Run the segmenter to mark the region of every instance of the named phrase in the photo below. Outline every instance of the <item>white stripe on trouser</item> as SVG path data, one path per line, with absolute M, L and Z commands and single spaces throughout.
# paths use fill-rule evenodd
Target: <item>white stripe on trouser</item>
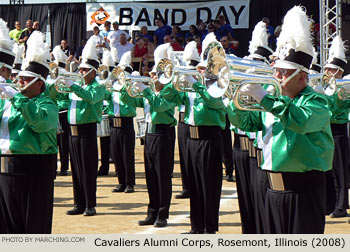
M 6 100 L 4 106 L 4 112 L 1 120 L 0 131 L 0 144 L 1 154 L 7 154 L 11 153 L 10 148 L 10 134 L 8 125 L 8 121 L 11 115 L 12 105 L 12 103 L 8 100 Z

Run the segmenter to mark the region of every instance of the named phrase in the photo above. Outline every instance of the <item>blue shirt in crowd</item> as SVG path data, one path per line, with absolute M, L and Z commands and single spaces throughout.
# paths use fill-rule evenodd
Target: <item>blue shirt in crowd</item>
M 157 45 L 163 44 L 164 42 L 164 36 L 166 35 L 170 35 L 172 32 L 172 28 L 170 26 L 166 25 L 162 26 L 162 27 L 155 30 L 154 34 L 157 38 Z

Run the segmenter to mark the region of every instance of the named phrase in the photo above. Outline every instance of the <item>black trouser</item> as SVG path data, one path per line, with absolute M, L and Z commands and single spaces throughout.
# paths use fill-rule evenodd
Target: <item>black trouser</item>
M 258 162 L 257 158 L 250 157 L 249 161 L 250 169 L 250 183 L 252 192 L 252 196 L 253 208 L 255 217 L 256 233 L 260 234 L 264 234 L 266 232 L 264 227 L 266 222 L 265 205 L 265 200 L 266 192 L 268 188 L 269 184 L 267 176 L 265 171 L 264 171 L 258 166 Z M 257 155 L 260 155 L 261 150 L 257 151 Z
M 121 124 L 118 125 L 122 127 L 114 127 L 113 118 L 110 119 L 111 133 L 111 150 L 112 158 L 117 171 L 118 167 L 118 176 L 119 184 L 124 186 L 128 185 L 132 186 L 135 185 L 135 134 L 133 121 L 133 117 L 120 117 Z
M 186 151 L 188 159 L 188 168 L 190 203 L 190 210 L 191 226 L 192 230 L 212 232 L 218 230 L 219 212 L 221 192 L 222 182 L 222 173 L 223 169 L 222 164 L 222 149 L 221 128 L 214 126 L 204 126 L 194 127 L 190 126 L 190 138 L 188 139 Z M 191 132 L 194 129 L 198 129 L 198 138 L 195 139 Z
M 332 211 L 336 209 L 340 210 L 349 209 L 348 189 L 348 185 L 347 184 L 349 175 L 348 172 L 348 158 L 349 148 L 347 140 L 347 124 L 331 124 L 331 127 L 335 146 L 334 151 L 333 162 L 333 166 L 331 171 L 327 172 L 327 197 L 327 212 Z M 333 182 L 330 177 L 330 175 L 333 179 Z M 335 205 L 330 205 L 335 203 Z
M 233 161 L 232 142 L 232 134 L 230 128 L 230 122 L 226 113 L 226 125 L 224 130 L 222 130 L 223 148 L 223 160 L 225 167 L 225 174 L 228 175 L 233 175 Z
M 101 164 L 100 171 L 104 173 L 108 173 L 109 172 L 109 168 L 110 150 L 111 152 L 110 145 L 111 143 L 110 136 L 105 136 L 103 137 L 99 137 L 100 139 L 101 158 Z
M 267 217 L 266 233 L 281 234 L 320 234 L 324 233 L 325 222 L 325 218 L 324 214 L 325 210 L 325 179 L 324 172 L 316 171 L 313 171 L 304 173 L 291 172 L 281 173 L 285 190 L 275 190 L 270 186 L 266 193 L 265 203 L 266 219 Z
M 181 122 L 181 118 L 179 118 L 179 121 L 177 129 L 178 131 L 177 138 L 178 136 L 178 141 L 179 157 L 181 174 L 182 182 L 182 187 L 184 192 L 188 192 L 188 169 L 186 166 L 187 161 L 186 152 L 186 142 L 188 141 L 189 135 L 189 126 L 183 122 Z M 185 114 L 181 112 L 180 112 L 180 114 Z
M 4 171 L 4 167 L 1 167 L 0 180 L 0 233 L 23 234 L 23 233 L 34 234 L 51 234 L 53 209 L 54 185 L 54 177 L 57 164 L 57 154 L 50 155 L 14 155 L 10 157 L 8 162 L 9 167 L 9 171 Z M 3 155 L 0 159 L 4 159 Z
M 67 111 L 63 112 L 59 112 L 59 122 L 63 131 L 62 133 L 57 135 L 57 141 L 59 149 L 60 160 L 61 166 L 60 171 L 64 171 L 68 170 L 69 166 L 69 143 L 70 129 L 67 116 Z
M 167 219 L 169 215 L 169 211 L 172 191 L 171 172 L 171 146 L 169 134 L 170 129 L 170 125 L 162 124 L 155 125 L 155 133 L 146 133 L 144 149 L 144 156 L 146 180 L 149 198 L 148 211 L 147 216 L 153 219 Z
M 96 127 L 96 123 L 91 123 L 71 126 L 71 131 L 72 135 L 70 139 L 71 163 L 72 167 L 72 172 L 74 195 L 74 203 L 76 208 L 83 209 L 97 206 L 96 205 L 96 186 L 98 163 L 98 157 Z M 78 127 L 78 135 L 74 135 L 72 127 Z
M 175 149 L 176 135 L 176 131 L 174 126 L 172 126 L 171 128 L 170 126 L 169 132 L 170 148 L 171 164 L 171 174 L 173 174 L 174 166 L 174 159 Z
M 247 136 L 243 136 L 236 134 L 235 135 L 233 150 L 233 156 L 235 167 L 236 182 L 237 190 L 241 221 L 242 229 L 242 233 L 247 234 L 252 234 L 256 233 L 256 226 L 254 218 L 253 200 L 252 197 L 250 175 L 249 157 L 248 146 L 248 142 L 249 140 Z

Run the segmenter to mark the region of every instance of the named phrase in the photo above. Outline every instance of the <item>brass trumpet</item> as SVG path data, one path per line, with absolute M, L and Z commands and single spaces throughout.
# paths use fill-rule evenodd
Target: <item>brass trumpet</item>
M 85 81 L 81 74 L 76 73 L 68 72 L 64 70 L 60 71 L 58 66 L 56 63 L 52 62 L 49 64 L 50 70 L 50 78 L 54 80 L 53 84 L 58 92 L 61 93 L 70 93 L 72 92 L 70 88 L 66 84 L 65 86 L 64 80 L 71 80 L 74 82 L 79 83 L 79 85 L 83 86 L 85 85 Z
M 230 70 L 241 72 L 246 72 L 248 69 L 250 73 L 258 74 L 271 75 L 272 75 L 274 71 L 272 67 L 267 64 L 263 62 L 258 61 L 249 59 L 244 59 L 237 57 L 232 57 L 231 55 L 230 59 L 227 60 L 230 68 Z
M 349 101 L 350 99 L 350 80 L 348 79 L 334 79 L 328 83 L 328 89 L 326 93 L 328 95 L 332 95 L 337 94 L 339 99 Z
M 125 85 L 127 93 L 132 97 L 143 97 L 143 92 L 136 87 L 135 86 L 136 83 L 140 83 L 141 82 L 148 86 L 154 93 L 155 89 L 155 85 L 152 78 L 143 76 L 134 76 L 130 75 L 125 77 Z
M 2 82 L 4 83 L 0 83 L 0 86 L 7 86 L 15 89 L 19 91 L 19 92 L 21 91 L 21 87 L 19 83 L 16 82 L 12 83 Z M 8 98 L 3 91 L 0 90 L 0 99 L 3 100 L 7 99 Z
M 118 66 L 116 67 L 115 67 L 109 75 L 107 79 L 103 82 L 103 84 L 107 90 L 108 90 L 111 92 L 118 92 L 122 89 L 125 84 L 125 79 L 127 75 L 123 69 L 122 67 Z
M 102 65 L 101 64 L 97 70 L 97 73 L 101 81 L 107 80 L 109 76 L 109 70 L 108 66 Z

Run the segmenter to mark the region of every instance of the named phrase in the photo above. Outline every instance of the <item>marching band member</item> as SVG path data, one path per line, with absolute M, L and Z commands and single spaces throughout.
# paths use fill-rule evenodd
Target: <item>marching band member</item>
M 23 44 L 21 45 L 20 45 L 16 43 L 14 45 L 13 51 L 15 54 L 15 59 L 14 61 L 10 79 L 13 81 L 15 80 L 18 74 L 21 70 L 22 62 L 22 58 L 24 53 L 24 49 L 25 49 Z
M 57 148 L 56 133 L 58 122 L 58 110 L 56 104 L 43 93 L 45 89 L 45 80 L 49 72 L 49 68 L 47 62 L 50 58 L 48 45 L 44 44 L 44 35 L 35 30 L 27 41 L 26 64 L 22 64 L 24 70 L 19 73 L 19 81 L 20 89 L 18 90 L 6 85 L 0 85 L 0 90 L 6 95 L 7 99 L 0 102 L 0 112 L 1 116 L 0 131 L 1 166 L 0 173 L 0 233 L 51 233 L 53 208 L 54 186 L 55 169 L 57 165 Z M 6 43 L 4 37 L 5 23 L 0 19 L 0 45 L 1 63 L 8 67 L 13 65 L 14 55 L 9 52 L 11 47 L 4 47 L 4 42 L 9 45 L 13 42 L 8 39 Z
M 284 18 L 282 30 L 277 42 L 278 59 L 274 66 L 275 72 L 274 76 L 280 81 L 282 89 L 282 96 L 275 97 L 268 94 L 261 85 L 249 84 L 241 88 L 243 94 L 249 95 L 259 102 L 261 106 L 265 108 L 266 112 L 247 111 L 240 111 L 230 102 L 230 120 L 232 124 L 244 130 L 251 131 L 263 130 L 263 160 L 262 169 L 266 171 L 270 183 L 269 188 L 266 192 L 265 204 L 266 220 L 264 232 L 269 233 L 323 233 L 325 225 L 325 171 L 330 170 L 333 156 L 334 144 L 331 133 L 329 116 L 326 98 L 315 92 L 307 85 L 308 79 L 308 70 L 312 60 L 313 52 L 309 27 L 311 23 L 302 7 L 296 6 L 289 10 Z
M 348 171 L 348 161 L 349 145 L 347 141 L 347 126 L 349 111 L 349 102 L 340 100 L 338 96 L 338 92 L 334 92 L 334 94 L 327 95 L 329 105 L 329 109 L 331 112 L 331 125 L 332 133 L 335 145 L 332 171 L 327 173 L 328 182 L 331 184 L 327 185 L 328 199 L 327 197 L 328 208 L 326 214 L 330 214 L 332 218 L 346 217 L 347 215 L 346 209 L 349 209 L 348 189 L 347 184 L 349 176 Z M 346 64 L 344 43 L 340 37 L 336 36 L 333 40 L 329 52 L 329 57 L 325 66 L 325 74 L 330 76 L 336 80 L 342 78 Z M 326 95 L 330 90 L 329 88 L 325 90 Z
M 105 89 L 96 80 L 97 69 L 99 65 L 99 61 L 96 51 L 96 45 L 93 40 L 89 40 L 83 49 L 82 58 L 82 62 L 79 66 L 80 71 L 86 85 L 82 86 L 68 79 L 64 81 L 65 85 L 73 91 L 65 97 L 69 99 L 68 114 L 68 121 L 70 125 L 71 133 L 69 144 L 71 155 L 71 165 L 73 182 L 74 198 L 74 208 L 66 212 L 70 215 L 84 214 L 84 216 L 91 216 L 96 214 L 96 185 L 98 165 L 97 134 L 96 123 L 101 122 L 102 114 L 103 99 L 105 94 Z M 57 95 L 57 92 L 49 92 L 52 96 Z
M 111 128 L 111 152 L 116 169 L 118 169 L 118 176 L 119 184 L 116 188 L 112 189 L 112 192 L 121 192 L 130 193 L 134 192 L 135 178 L 135 133 L 133 119 L 136 115 L 136 106 L 132 103 L 129 104 L 122 102 L 120 98 L 121 94 L 120 92 L 108 92 L 107 98 L 109 106 L 108 108 L 108 112 Z M 120 60 L 119 66 L 123 68 L 126 73 L 131 74 L 132 70 L 131 63 L 131 52 L 125 52 Z
M 185 123 L 189 125 L 189 138 L 187 139 L 186 150 L 189 183 L 191 230 L 188 232 L 192 234 L 209 233 L 216 233 L 218 230 L 218 224 L 222 179 L 222 143 L 221 132 L 225 127 L 225 107 L 222 98 L 214 98 L 210 96 L 205 87 L 200 82 L 196 81 L 193 85 L 194 93 L 176 91 L 174 87 L 171 83 L 166 86 L 160 96 L 169 101 L 174 102 L 179 105 L 185 103 Z M 203 43 L 203 53 L 211 42 L 217 42 L 214 33 L 209 33 Z M 197 65 L 197 70 L 204 76 L 206 60 L 202 52 L 201 63 Z
M 174 156 L 172 156 L 172 146 L 170 134 L 171 128 L 176 125 L 176 120 L 174 117 L 174 107 L 177 105 L 171 102 L 158 100 L 158 97 L 163 93 L 164 85 L 159 83 L 157 77 L 155 67 L 151 70 L 155 86 L 156 93 L 154 93 L 142 83 L 135 84 L 137 88 L 143 91 L 144 98 L 138 98 L 130 99 L 135 101 L 137 107 L 144 107 L 145 115 L 147 125 L 144 149 L 145 168 L 147 189 L 148 189 L 149 201 L 146 219 L 138 221 L 139 226 L 148 225 L 153 225 L 156 227 L 163 227 L 167 226 L 167 220 L 169 216 L 169 212 L 172 190 L 171 174 Z M 155 66 L 164 58 L 170 58 L 172 50 L 170 43 L 166 43 L 157 47 L 154 53 L 155 57 Z M 128 95 L 123 95 L 121 100 L 128 104 L 132 102 L 127 100 Z
M 59 122 L 62 130 L 57 136 L 57 140 L 59 148 L 60 160 L 61 165 L 60 170 L 60 175 L 64 176 L 68 175 L 69 161 L 69 141 L 70 129 L 68 121 L 68 100 L 62 95 L 57 96 L 56 102 L 59 110 Z M 68 57 L 62 49 L 60 45 L 58 45 L 53 49 L 52 54 L 54 57 L 54 61 L 58 68 L 58 72 L 67 72 L 66 61 Z

